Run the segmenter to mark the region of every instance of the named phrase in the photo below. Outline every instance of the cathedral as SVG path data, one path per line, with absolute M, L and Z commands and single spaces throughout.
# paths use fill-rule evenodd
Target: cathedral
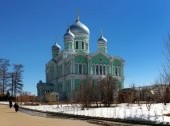
M 38 98 L 40 101 L 44 101 L 46 93 L 54 93 L 58 94 L 59 100 L 63 101 L 64 100 L 68 100 L 72 98 L 74 92 L 80 88 L 80 84 L 87 79 L 89 75 L 94 81 L 100 78 L 104 78 L 105 77 L 109 74 L 114 77 L 117 78 L 118 82 L 119 88 L 122 89 L 124 85 L 124 61 L 122 58 L 109 55 L 107 52 L 107 43 L 108 45 L 107 39 L 103 36 L 102 32 L 100 37 L 96 40 L 97 49 L 95 53 L 91 53 L 89 52 L 90 44 L 90 32 L 89 28 L 80 21 L 79 16 L 78 16 L 73 24 L 68 27 L 63 37 L 64 44 L 64 48 L 62 51 L 60 46 L 56 43 L 52 46 L 51 51 L 52 49 L 52 57 L 48 62 L 46 65 L 46 81 L 45 83 L 41 81 L 37 84 L 37 88 Z

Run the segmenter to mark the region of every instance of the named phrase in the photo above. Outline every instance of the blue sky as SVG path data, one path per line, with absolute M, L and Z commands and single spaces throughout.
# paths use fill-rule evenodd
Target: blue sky
M 20 63 L 24 65 L 24 77 L 23 79 L 25 91 L 30 91 L 34 94 L 36 94 L 36 83 L 40 80 L 45 81 L 45 64 L 51 59 L 51 47 L 56 40 L 63 50 L 63 36 L 68 26 L 74 22 L 77 15 L 80 14 L 80 19 L 90 30 L 90 52 L 94 53 L 96 50 L 97 40 L 99 37 L 102 29 L 104 35 L 108 41 L 108 53 L 113 56 L 121 56 L 125 61 L 125 70 L 124 68 L 125 76 L 125 87 L 129 87 L 134 83 L 138 86 L 152 84 L 159 74 L 159 70 L 163 61 L 163 51 L 164 47 L 163 43 L 163 39 L 166 39 L 167 35 L 170 30 L 170 0 L 94 0 L 22 0 L 0 0 L 0 58 L 7 58 L 14 64 Z

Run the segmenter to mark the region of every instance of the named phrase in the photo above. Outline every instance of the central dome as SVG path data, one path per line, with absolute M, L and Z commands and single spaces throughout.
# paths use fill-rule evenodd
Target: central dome
M 90 32 L 89 29 L 87 28 L 88 27 L 84 25 L 84 24 L 80 22 L 79 18 L 78 16 L 74 24 L 70 26 L 70 31 L 74 34 L 81 34 L 81 33 L 89 35 Z

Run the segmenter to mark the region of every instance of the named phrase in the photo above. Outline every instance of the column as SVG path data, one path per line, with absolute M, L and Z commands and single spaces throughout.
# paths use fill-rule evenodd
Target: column
M 73 69 L 72 73 L 75 74 L 75 62 L 73 58 L 72 60 L 73 65 L 72 69 Z
M 102 76 L 103 74 L 103 65 L 101 66 L 102 68 Z

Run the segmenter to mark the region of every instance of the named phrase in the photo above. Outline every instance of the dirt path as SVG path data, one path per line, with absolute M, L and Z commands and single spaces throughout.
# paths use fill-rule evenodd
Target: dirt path
M 78 120 L 64 119 L 60 119 L 46 118 L 42 117 L 32 116 L 19 112 L 16 113 L 12 107 L 11 109 L 6 105 L 0 105 L 0 126 L 96 126 L 98 125 L 87 123 L 89 122 Z

